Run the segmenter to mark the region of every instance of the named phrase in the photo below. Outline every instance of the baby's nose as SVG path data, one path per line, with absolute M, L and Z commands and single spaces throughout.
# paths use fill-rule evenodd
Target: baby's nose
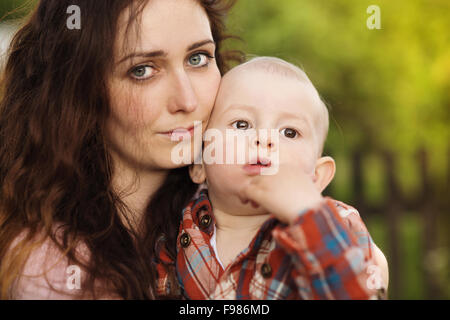
M 275 141 L 278 137 L 278 131 L 276 130 L 275 130 L 262 129 L 258 130 L 257 135 L 255 141 L 256 146 L 265 148 L 272 149 L 275 147 L 276 141 Z
M 262 147 L 266 146 L 268 148 L 272 148 L 274 147 L 274 143 L 270 140 L 266 143 L 263 142 L 262 144 L 260 141 L 260 139 L 257 139 L 256 142 L 256 146 L 260 146 L 261 145 Z

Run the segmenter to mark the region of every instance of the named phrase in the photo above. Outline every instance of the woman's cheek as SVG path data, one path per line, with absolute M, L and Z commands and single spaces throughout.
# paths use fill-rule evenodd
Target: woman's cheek
M 213 108 L 219 87 L 221 79 L 219 70 L 215 66 L 215 70 L 212 70 L 209 74 L 209 76 L 204 78 L 199 86 L 199 90 L 197 90 L 199 98 L 199 101 L 201 101 L 201 106 L 209 116 Z
M 147 102 L 150 101 L 154 102 L 149 96 L 149 92 L 143 88 L 136 88 L 131 85 L 119 84 L 115 86 L 115 90 L 112 90 L 113 93 L 111 97 L 111 110 L 114 117 L 120 122 L 121 126 L 131 131 L 135 131 L 140 127 L 149 122 L 154 117 L 155 109 L 150 106 Z

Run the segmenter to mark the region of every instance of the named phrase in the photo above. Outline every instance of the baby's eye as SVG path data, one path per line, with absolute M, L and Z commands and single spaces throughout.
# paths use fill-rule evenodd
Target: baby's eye
M 250 128 L 250 124 L 247 121 L 243 120 L 238 120 L 234 122 L 233 121 L 232 126 L 235 128 L 241 130 L 246 130 Z
M 300 134 L 297 131 L 297 130 L 290 128 L 286 128 L 281 130 L 281 135 L 282 133 L 285 137 L 290 138 L 292 139 L 297 137 Z
M 135 67 L 131 71 L 131 75 L 134 79 L 139 80 L 145 80 L 153 76 L 154 72 L 154 68 L 148 65 L 143 65 Z

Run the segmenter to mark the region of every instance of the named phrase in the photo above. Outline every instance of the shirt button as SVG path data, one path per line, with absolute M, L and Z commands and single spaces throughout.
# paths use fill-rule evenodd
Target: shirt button
M 203 216 L 200 221 L 200 226 L 203 228 L 208 228 L 210 225 L 212 220 L 210 215 L 207 214 Z
M 181 246 L 185 248 L 188 247 L 191 241 L 191 238 L 189 234 L 187 233 L 183 233 L 180 238 L 180 242 Z
M 262 275 L 264 278 L 268 278 L 271 277 L 272 273 L 272 269 L 270 265 L 268 263 L 264 263 L 261 267 L 261 271 Z

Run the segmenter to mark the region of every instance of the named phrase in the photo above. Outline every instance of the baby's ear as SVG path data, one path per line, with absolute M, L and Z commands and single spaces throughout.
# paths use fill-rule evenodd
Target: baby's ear
M 204 168 L 202 164 L 194 164 L 189 167 L 189 173 L 192 181 L 197 184 L 201 184 L 205 182 L 206 178 L 206 174 Z
M 326 188 L 333 178 L 336 170 L 335 161 L 330 156 L 326 156 L 318 159 L 316 163 L 314 178 L 314 182 L 321 193 L 325 188 Z

